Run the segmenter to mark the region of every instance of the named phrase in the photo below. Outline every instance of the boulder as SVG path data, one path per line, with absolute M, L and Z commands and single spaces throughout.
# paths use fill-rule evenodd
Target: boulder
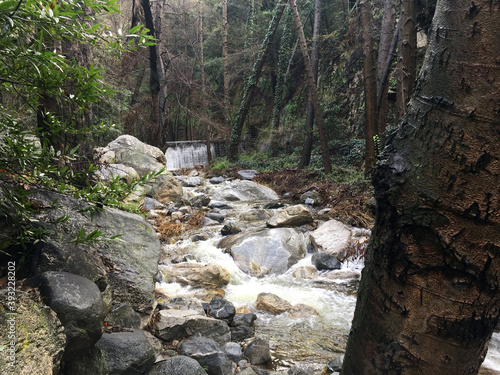
M 271 361 L 271 356 L 269 342 L 268 338 L 258 336 L 249 343 L 244 350 L 243 355 L 248 358 L 248 359 L 252 365 L 266 364 Z
M 141 314 L 141 326 L 145 327 L 153 312 L 155 280 L 158 270 L 158 263 L 161 252 L 160 242 L 154 229 L 142 216 L 115 209 L 106 208 L 99 210 L 77 199 L 60 194 L 36 189 L 32 195 L 32 199 L 45 206 L 49 206 L 57 200 L 57 207 L 50 209 L 40 210 L 35 217 L 40 225 L 47 229 L 50 233 L 56 233 L 37 245 L 33 260 L 33 269 L 38 273 L 49 271 L 63 271 L 85 277 L 97 284 L 107 304 L 111 294 L 114 303 L 126 302 L 130 304 L 135 311 Z M 82 228 L 86 234 L 96 230 L 102 232 L 104 239 L 116 235 L 122 236 L 114 240 L 75 244 L 74 239 L 78 237 Z M 68 220 L 62 222 L 57 220 L 63 216 L 68 216 Z
M 158 148 L 144 143 L 132 136 L 128 135 L 122 135 L 107 145 L 104 149 L 105 152 L 112 151 L 115 153 L 115 162 L 127 165 L 133 168 L 138 172 L 140 176 L 144 176 L 145 174 L 158 171 L 165 167 L 166 163 L 166 158 L 162 151 Z
M 183 187 L 195 187 L 199 186 L 203 184 L 203 179 L 199 177 L 177 177 Z
M 311 242 L 317 251 L 328 253 L 337 257 L 341 261 L 343 260 L 346 252 L 351 242 L 351 230 L 344 224 L 336 220 L 329 220 L 321 225 L 314 231 L 310 233 Z
M 307 191 L 300 196 L 300 202 L 308 204 L 312 206 L 319 205 L 323 204 L 323 197 L 318 192 L 314 191 Z
M 289 317 L 293 319 L 306 318 L 308 318 L 315 315 L 319 315 L 318 311 L 312 307 L 305 304 L 297 304 L 293 306 L 292 307 L 288 312 Z
M 302 235 L 290 228 L 278 228 L 276 229 L 269 229 L 258 232 L 253 232 L 237 235 L 232 238 L 220 243 L 220 245 L 227 245 L 230 252 L 239 268 L 246 273 L 254 276 L 261 277 L 268 274 L 282 274 L 294 264 L 305 256 L 305 250 Z
M 223 223 L 224 219 L 225 219 L 225 215 L 217 212 L 211 211 L 209 211 L 206 215 L 205 217 L 218 222 L 219 223 Z
M 112 181 L 114 179 L 119 178 L 127 183 L 131 183 L 139 179 L 139 176 L 135 169 L 129 166 L 122 164 L 101 164 L 96 172 L 96 176 L 101 180 L 108 182 Z
M 189 199 L 189 201 L 193 207 L 199 208 L 208 206 L 211 200 L 211 199 L 208 195 L 204 194 L 199 194 Z
M 213 200 L 224 201 L 237 201 L 260 200 L 258 199 L 267 200 L 278 200 L 279 198 L 277 194 L 271 189 L 267 187 L 248 180 L 244 180 L 242 181 L 235 181 L 222 187 L 217 189 L 213 195 Z
M 161 349 L 161 343 L 149 333 L 141 330 L 132 330 L 122 332 L 104 333 L 93 349 L 89 353 L 88 355 L 67 363 L 65 372 L 74 375 L 100 375 L 117 374 L 140 375 L 150 368 L 155 362 L 155 360 Z
M 241 170 L 237 172 L 237 178 L 243 180 L 251 180 L 259 173 L 255 170 Z
M 179 201 L 183 196 L 183 191 L 182 187 L 178 181 L 168 172 L 165 172 L 151 180 L 147 185 L 147 195 L 153 198 L 162 203 L 175 202 Z
M 198 361 L 200 365 L 207 369 L 207 373 L 210 375 L 233 375 L 234 371 L 231 363 L 220 349 L 217 343 L 212 339 L 205 337 L 196 337 L 182 343 L 179 348 L 179 354 L 190 357 Z
M 233 206 L 230 205 L 224 202 L 216 201 L 211 201 L 209 205 L 209 208 L 214 209 L 223 209 L 221 210 L 228 209 L 233 209 Z
M 288 227 L 299 226 L 312 223 L 313 219 L 311 211 L 303 204 L 299 205 L 289 206 L 281 210 L 274 215 L 267 223 L 267 227 Z
M 217 296 L 210 301 L 208 308 L 208 315 L 216 319 L 224 320 L 228 322 L 232 321 L 236 313 L 235 307 L 232 303 L 221 297 Z
M 169 265 L 160 265 L 159 268 L 164 280 L 169 283 L 176 282 L 186 285 L 209 288 L 217 288 L 228 284 L 230 280 L 230 274 L 225 268 L 215 263 L 203 264 L 188 262 Z
M 312 257 L 311 261 L 315 266 L 318 270 L 332 270 L 341 269 L 342 263 L 333 255 L 328 253 L 322 252 L 316 252 Z
M 234 316 L 232 323 L 231 334 L 231 340 L 235 342 L 240 342 L 248 338 L 253 337 L 255 331 L 253 326 L 254 322 L 258 317 L 253 313 L 239 313 Z
M 230 331 L 226 322 L 208 317 L 200 315 L 198 311 L 190 310 L 163 310 L 159 312 L 156 318 L 154 328 L 155 332 L 155 336 L 166 341 L 185 338 L 196 335 L 200 335 L 215 340 L 219 344 L 223 344 L 230 341 Z
M 216 176 L 211 178 L 210 177 L 209 182 L 212 184 L 220 184 L 224 182 L 225 181 L 224 177 L 220 176 Z
M 120 303 L 113 306 L 112 307 L 105 320 L 108 322 L 108 325 L 116 327 L 136 328 L 140 328 L 141 324 L 141 316 L 136 312 L 133 309 L 128 303 Z
M 221 230 L 221 234 L 224 236 L 240 233 L 242 231 L 235 223 L 231 222 L 227 223 L 226 223 Z
M 204 369 L 196 360 L 183 355 L 177 355 L 156 363 L 143 375 L 177 375 L 181 374 L 190 375 L 207 375 L 207 373 Z
M 332 372 L 339 372 L 342 370 L 342 366 L 344 358 L 344 356 L 345 355 L 341 354 L 339 355 L 328 362 L 327 365 L 328 370 Z
M 270 219 L 272 215 L 266 210 L 257 208 L 258 209 L 252 209 L 245 211 L 240 214 L 240 220 L 242 220 L 250 222 L 264 222 L 269 219 Z
M 302 267 L 298 267 L 298 268 L 294 270 L 293 275 L 297 280 L 311 279 L 315 279 L 318 276 L 316 268 L 308 266 L 304 266 Z
M 285 206 L 283 203 L 279 202 L 270 202 L 263 205 L 263 209 L 276 209 L 281 208 Z
M 257 309 L 269 312 L 274 315 L 278 315 L 285 312 L 291 310 L 292 306 L 289 302 L 274 294 L 270 293 L 260 293 L 257 297 L 256 305 Z
M 230 342 L 223 345 L 222 350 L 228 359 L 236 363 L 237 363 L 242 359 L 243 353 L 242 349 L 240 345 L 234 342 Z
M 8 304 L 8 288 L 0 288 L 0 313 L 2 317 L 2 350 L 0 350 L 0 361 L 2 365 L 2 372 L 20 375 L 47 374 L 54 374 L 58 373 L 66 342 L 66 336 L 62 325 L 55 312 L 41 302 L 42 298 L 35 289 L 28 293 L 16 289 L 16 296 L 15 315 L 10 315 L 11 311 Z M 11 347 L 7 338 L 12 330 L 15 330 L 16 341 L 15 347 Z M 15 359 L 15 368 L 8 365 Z
M 65 328 L 65 333 L 67 338 L 67 342 L 63 360 L 73 359 L 76 355 L 87 352 L 101 337 L 105 313 L 105 306 L 102 299 L 99 288 L 92 281 L 80 276 L 64 272 L 48 271 L 28 280 L 29 285 L 38 288 L 41 294 L 46 300 L 47 305 L 56 312 L 59 319 Z

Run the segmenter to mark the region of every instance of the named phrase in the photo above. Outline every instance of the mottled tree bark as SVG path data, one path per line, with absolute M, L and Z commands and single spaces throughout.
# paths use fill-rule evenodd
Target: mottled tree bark
M 476 374 L 487 350 L 487 344 L 498 321 L 500 310 L 500 141 L 500 11 L 498 1 L 438 0 L 430 35 L 430 42 L 416 88 L 400 127 L 390 138 L 374 177 L 377 210 L 376 221 L 362 276 L 357 305 L 342 371 L 342 375 L 377 374 L 437 374 L 441 375 Z

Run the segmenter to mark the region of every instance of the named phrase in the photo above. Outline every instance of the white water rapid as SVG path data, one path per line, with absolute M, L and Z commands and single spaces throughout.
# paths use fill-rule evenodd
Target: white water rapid
M 362 260 L 355 260 L 345 263 L 340 270 L 318 272 L 318 276 L 312 279 L 297 279 L 292 274 L 298 267 L 311 266 L 311 253 L 281 275 L 270 275 L 259 278 L 250 276 L 241 271 L 230 255 L 223 252 L 217 245 L 222 238 L 220 234 L 221 225 L 214 225 L 188 234 L 175 243 L 164 246 L 164 260 L 181 254 L 190 262 L 204 263 L 215 263 L 224 267 L 231 275 L 230 283 L 225 287 L 225 298 L 233 303 L 236 307 L 247 307 L 259 317 L 255 323 L 255 334 L 269 337 L 272 345 L 273 362 L 276 370 L 285 370 L 295 363 L 304 361 L 325 364 L 331 359 L 339 356 L 344 352 L 356 302 L 356 293 L 363 264 Z M 287 313 L 276 316 L 257 310 L 256 305 L 257 295 L 262 292 L 275 294 L 294 305 L 300 303 L 313 307 L 320 315 L 297 319 L 290 318 Z M 199 289 L 175 283 L 157 282 L 157 290 L 168 298 L 181 297 L 192 297 Z M 234 209 L 222 211 L 230 221 L 237 221 L 245 214 L 266 202 L 258 202 L 228 202 Z M 493 334 L 489 352 L 483 366 L 493 370 L 500 370 L 500 334 Z M 189 238 L 200 233 L 206 235 L 208 240 L 194 242 Z M 254 227 L 265 227 L 264 223 L 253 222 L 245 224 Z M 209 186 L 210 194 L 220 186 Z M 307 245 L 308 232 L 304 233 L 305 244 Z M 196 188 L 188 191 L 196 193 Z

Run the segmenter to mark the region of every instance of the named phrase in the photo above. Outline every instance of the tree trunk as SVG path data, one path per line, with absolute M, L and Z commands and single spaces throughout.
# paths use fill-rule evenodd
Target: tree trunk
M 400 54 L 399 68 L 400 76 L 398 83 L 398 93 L 397 98 L 399 114 L 399 118 L 402 118 L 406 110 L 406 108 L 413 90 L 416 77 L 416 53 L 417 49 L 416 34 L 416 21 L 415 0 L 403 0 L 402 30 L 399 48 Z
M 203 0 L 198 0 L 199 12 L 199 33 L 200 55 L 201 83 L 201 99 L 204 113 L 207 114 L 206 101 L 205 71 L 204 62 L 204 51 L 203 12 Z M 207 118 L 204 120 L 205 132 L 205 140 L 207 151 L 207 158 L 209 164 L 212 159 L 211 149 L 210 128 L 210 124 Z M 201 119 L 203 120 L 204 115 Z
M 305 126 L 306 134 L 306 138 L 304 143 L 298 168 L 301 169 L 309 165 L 312 151 L 313 143 L 314 108 L 312 101 L 312 94 L 310 88 L 309 91 L 306 112 L 306 122 Z M 318 79 L 319 61 L 319 37 L 321 26 L 321 18 L 322 4 L 321 0 L 315 0 L 314 24 L 313 29 L 313 35 L 311 57 L 311 65 L 313 72 L 314 80 L 317 84 Z
M 314 110 L 314 116 L 316 121 L 322 152 L 323 166 L 326 174 L 329 174 L 332 170 L 331 163 L 326 135 L 325 127 L 319 102 L 318 94 L 316 88 L 316 84 L 312 67 L 309 58 L 305 36 L 295 0 L 290 0 L 290 4 L 296 27 L 300 45 L 306 69 L 309 88 L 311 95 L 311 99 Z
M 376 52 L 372 35 L 371 30 L 373 20 L 371 0 L 361 0 L 359 3 L 361 15 L 361 19 L 363 40 L 364 62 L 363 68 L 364 76 L 365 113 L 365 141 L 366 145 L 365 158 L 365 172 L 369 173 L 371 167 L 374 163 L 376 159 L 374 143 L 374 138 L 378 133 L 377 124 L 378 120 L 377 105 L 377 79 Z
M 500 308 L 500 207 L 500 137 L 498 116 L 500 105 L 500 70 L 498 64 L 500 49 L 500 11 L 491 1 L 438 0 L 429 38 L 429 44 L 418 83 L 400 127 L 390 138 L 373 180 L 377 202 L 376 222 L 366 258 L 354 317 L 342 371 L 343 375 L 376 374 L 399 375 L 436 374 L 443 375 L 476 374 L 486 353 L 488 341 L 499 320 Z
M 237 160 L 238 148 L 240 143 L 243 126 L 256 92 L 257 86 L 265 61 L 270 49 L 274 36 L 278 28 L 279 22 L 283 13 L 284 9 L 286 3 L 281 0 L 276 5 L 273 17 L 270 23 L 264 40 L 261 45 L 259 52 L 250 77 L 247 81 L 244 93 L 235 122 L 232 129 L 228 155 L 230 160 L 233 161 Z

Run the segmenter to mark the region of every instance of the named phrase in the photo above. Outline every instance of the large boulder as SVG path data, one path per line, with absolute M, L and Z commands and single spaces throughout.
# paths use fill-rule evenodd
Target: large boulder
M 139 176 L 135 169 L 129 166 L 122 164 L 101 164 L 96 172 L 96 176 L 101 180 L 108 182 L 112 180 L 117 178 L 126 182 L 131 183 L 139 179 Z
M 223 344 L 230 341 L 230 331 L 226 322 L 201 315 L 196 311 L 190 310 L 179 310 L 172 309 L 168 310 L 161 310 L 156 317 L 154 326 L 155 336 L 166 341 L 177 339 L 187 338 L 194 335 L 199 335 L 216 340 L 218 344 Z
M 237 172 L 237 177 L 242 180 L 251 180 L 259 173 L 255 170 L 241 170 Z
M 241 270 L 251 275 L 259 277 L 269 274 L 282 274 L 306 255 L 302 235 L 293 229 L 289 228 L 277 228 L 275 229 L 269 229 L 258 232 L 245 233 L 241 235 L 237 235 L 223 243 L 222 246 L 227 246 L 236 263 Z
M 207 373 L 201 365 L 196 360 L 186 356 L 182 355 L 176 355 L 178 356 L 171 357 L 163 361 L 158 362 L 153 365 L 150 370 L 145 373 L 145 375 L 177 375 L 181 374 L 190 375 L 207 375 Z
M 46 300 L 47 305 L 56 312 L 58 317 L 64 326 L 67 339 L 66 349 L 64 355 L 64 361 L 73 358 L 77 355 L 88 351 L 100 338 L 102 334 L 102 329 L 105 313 L 105 307 L 99 290 L 95 283 L 83 277 L 65 272 L 57 272 L 49 271 L 41 274 L 29 280 L 30 286 L 39 288 L 41 294 Z
M 276 213 L 267 223 L 267 226 L 272 227 L 290 227 L 299 226 L 312 223 L 313 219 L 311 211 L 304 205 L 300 204 L 300 205 L 289 206 Z
M 87 355 L 66 364 L 66 373 L 70 373 L 73 375 L 101 375 L 116 374 L 141 375 L 153 365 L 161 349 L 161 343 L 149 333 L 141 330 L 131 330 L 122 332 L 104 333 L 93 349 Z
M 231 363 L 220 349 L 218 344 L 212 339 L 204 337 L 196 337 L 182 343 L 179 348 L 179 354 L 193 358 L 199 362 L 201 366 L 206 367 L 208 375 L 233 375 L 234 373 L 233 367 Z
M 214 200 L 223 201 L 237 201 L 260 200 L 278 200 L 279 198 L 277 194 L 271 189 L 267 187 L 251 181 L 244 180 L 242 181 L 235 181 L 216 189 L 212 197 Z
M 230 322 L 232 321 L 236 313 L 236 310 L 233 304 L 220 296 L 217 296 L 212 299 L 208 305 L 208 314 L 212 317 L 216 319 L 224 320 Z
M 153 198 L 162 203 L 175 202 L 179 201 L 183 196 L 183 191 L 182 187 L 176 179 L 168 172 L 165 172 L 160 175 L 154 178 L 151 182 L 147 184 L 147 195 Z
M 216 288 L 227 285 L 230 280 L 230 274 L 225 268 L 215 263 L 203 264 L 187 262 L 168 265 L 160 265 L 159 269 L 163 277 L 164 281 L 171 283 L 174 282 L 192 286 L 210 288 Z
M 260 293 L 257 297 L 256 305 L 257 309 L 269 312 L 274 315 L 278 315 L 288 311 L 293 307 L 289 302 L 274 294 L 270 293 Z
M 66 336 L 62 325 L 55 312 L 41 302 L 42 298 L 35 289 L 28 293 L 16 289 L 16 296 L 15 315 L 9 315 L 14 312 L 9 309 L 8 288 L 1 288 L 0 293 L 0 314 L 2 318 L 1 328 L 2 334 L 2 350 L 0 350 L 0 360 L 2 368 L 2 372 L 20 375 L 47 374 L 58 374 L 59 368 L 66 343 Z M 11 333 L 15 333 L 15 346 L 11 346 L 8 337 Z M 10 363 L 13 363 L 15 367 L 11 367 Z
M 311 242 L 317 251 L 328 253 L 337 257 L 341 262 L 345 258 L 347 249 L 351 243 L 351 230 L 344 224 L 336 220 L 329 220 L 321 225 L 314 231 L 310 233 Z
M 166 158 L 162 151 L 158 148 L 144 143 L 130 135 L 122 135 L 110 143 L 104 148 L 103 152 L 113 151 L 115 155 L 115 163 L 120 163 L 132 167 L 142 176 L 148 173 L 157 172 L 166 166 Z
M 155 279 L 158 271 L 158 263 L 161 252 L 160 242 L 154 229 L 142 216 L 114 209 L 104 208 L 100 210 L 72 197 L 46 191 L 38 190 L 32 194 L 32 199 L 45 207 L 51 207 L 53 201 L 57 202 L 55 208 L 40 210 L 35 216 L 38 224 L 54 234 L 38 244 L 33 259 L 33 270 L 38 273 L 47 271 L 64 271 L 85 277 L 96 283 L 104 298 L 108 303 L 112 294 L 113 303 L 129 303 L 135 311 L 141 314 L 143 328 L 147 324 L 153 312 Z M 89 243 L 76 244 L 74 240 L 83 230 L 87 235 L 97 229 L 107 241 L 96 241 Z M 122 237 L 110 240 L 115 234 Z M 65 216 L 69 218 L 62 221 L 58 219 Z
M 269 339 L 265 337 L 258 336 L 249 343 L 244 350 L 243 355 L 247 357 L 252 365 L 256 365 L 269 363 L 271 360 L 271 354 L 270 350 Z

